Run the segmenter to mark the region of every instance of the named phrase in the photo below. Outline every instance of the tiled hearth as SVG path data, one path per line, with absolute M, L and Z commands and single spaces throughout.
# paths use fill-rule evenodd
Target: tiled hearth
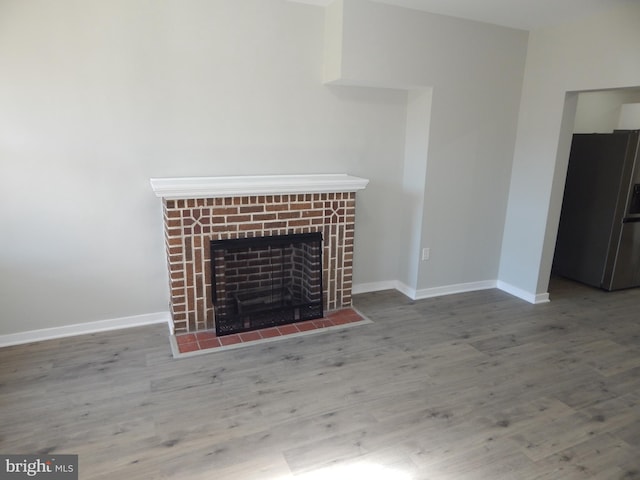
M 320 319 L 306 321 L 242 333 L 217 337 L 214 329 L 202 332 L 179 334 L 172 338 L 172 348 L 174 357 L 178 358 L 191 356 L 264 343 L 278 339 L 323 332 L 335 329 L 350 327 L 372 322 L 351 308 L 347 308 L 333 311 Z
M 152 179 L 151 184 L 157 196 L 162 197 L 166 247 L 170 284 L 170 307 L 174 332 L 178 339 L 183 334 L 201 335 L 195 338 L 200 349 L 200 338 L 203 345 L 207 345 L 208 335 L 215 330 L 215 318 L 212 300 L 210 254 L 210 241 L 252 237 L 321 232 L 323 237 L 323 299 L 325 318 L 314 321 L 321 326 L 334 311 L 351 307 L 351 299 L 356 191 L 365 188 L 368 180 L 341 174 L 333 175 L 296 175 L 274 176 L 174 178 Z

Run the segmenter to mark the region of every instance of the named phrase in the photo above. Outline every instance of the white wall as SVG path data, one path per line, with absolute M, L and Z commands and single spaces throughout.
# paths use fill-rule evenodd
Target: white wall
M 401 223 L 397 234 L 404 239 L 405 245 L 398 259 L 397 281 L 414 291 L 418 282 L 422 243 L 422 230 L 429 137 L 433 88 L 409 91 L 407 103 L 407 115 L 401 201 L 399 207 Z M 412 291 L 407 293 L 415 295 Z
M 640 103 L 626 103 L 621 106 L 619 119 L 617 127 L 618 129 L 629 130 L 633 130 L 640 129 Z
M 355 282 L 371 282 L 397 271 L 396 259 L 384 254 L 400 240 L 389 234 L 388 225 L 394 225 L 396 212 L 392 201 L 402 182 L 407 92 L 322 85 L 324 9 L 277 0 L 188 0 L 180 1 L 114 0 L 93 2 L 6 0 L 0 3 L 0 192 L 2 198 L 0 248 L 0 335 L 167 310 L 168 298 L 160 204 L 148 185 L 149 177 L 242 174 L 344 172 L 372 179 L 369 188 L 358 195 Z
M 640 92 L 634 89 L 623 89 L 619 90 L 613 90 L 590 92 L 579 92 L 577 109 L 575 117 L 574 133 L 610 133 L 615 129 L 621 128 L 619 125 L 624 105 L 640 101 Z M 636 123 L 636 128 L 640 128 L 640 123 Z M 632 129 L 629 126 L 625 129 Z
M 477 285 L 498 278 L 502 285 L 535 298 L 547 289 L 578 91 L 640 86 L 640 64 L 635 60 L 640 39 L 640 5 L 634 5 L 568 25 L 531 33 L 528 48 L 526 32 L 400 8 L 364 0 L 337 0 L 326 9 L 279 0 L 165 0 L 59 1 L 7 0 L 0 3 L 0 186 L 2 198 L 0 248 L 0 335 L 167 310 L 168 295 L 159 201 L 148 186 L 149 177 L 240 174 L 344 172 L 372 179 L 368 189 L 358 194 L 355 283 L 362 285 L 399 281 L 418 294 L 453 285 Z M 419 262 L 420 248 L 431 247 L 431 260 Z M 412 202 L 410 215 L 403 215 L 407 201 Z M 323 73 L 323 55 L 331 60 Z
M 420 245 L 431 249 L 430 261 L 421 262 L 413 239 L 400 260 L 403 280 L 411 281 L 416 265 L 419 271 L 409 289 L 419 293 L 431 288 L 491 281 L 497 278 L 503 229 L 527 39 L 527 32 L 376 3 L 366 0 L 345 0 L 336 3 L 343 7 L 342 15 L 331 16 L 341 26 L 330 30 L 343 34 L 340 41 L 331 41 L 331 45 L 341 45 L 341 51 L 332 55 L 331 81 L 351 85 L 375 85 L 409 89 L 432 88 L 430 99 L 425 105 L 430 121 L 424 122 L 424 115 L 410 115 L 417 125 L 408 125 L 408 141 L 416 144 L 416 129 L 429 128 L 423 132 L 427 154 L 421 156 L 427 179 L 420 192 L 407 192 L 411 199 L 418 198 L 422 203 L 421 221 L 412 223 L 420 228 Z M 413 171 L 419 171 L 412 147 L 408 143 L 407 158 Z
M 554 249 L 569 151 L 568 145 L 573 128 L 576 98 L 575 92 L 640 86 L 640 63 L 637 58 L 640 41 L 640 3 L 631 3 L 626 6 L 563 26 L 535 31 L 530 34 L 516 145 L 500 271 L 500 281 L 533 296 L 544 295 L 547 289 Z

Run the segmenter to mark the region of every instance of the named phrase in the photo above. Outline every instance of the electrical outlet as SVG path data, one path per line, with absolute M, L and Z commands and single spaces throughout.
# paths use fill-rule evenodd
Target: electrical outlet
M 430 254 L 430 248 L 423 248 L 422 253 L 422 260 L 424 261 L 429 260 Z

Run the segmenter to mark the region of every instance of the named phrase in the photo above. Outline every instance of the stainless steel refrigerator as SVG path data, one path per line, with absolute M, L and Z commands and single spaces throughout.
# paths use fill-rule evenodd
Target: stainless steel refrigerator
M 640 286 L 640 171 L 639 146 L 640 130 L 628 131 L 615 131 L 610 134 L 574 134 L 571 149 L 552 273 L 607 290 L 614 290 Z

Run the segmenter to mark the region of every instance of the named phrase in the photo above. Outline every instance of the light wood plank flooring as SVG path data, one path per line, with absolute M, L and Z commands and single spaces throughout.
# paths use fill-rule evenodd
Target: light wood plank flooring
M 395 291 L 356 296 L 355 306 L 375 323 L 181 360 L 172 360 L 165 326 L 151 326 L 0 349 L 0 453 L 79 453 L 81 479 L 207 479 L 260 480 L 365 478 L 390 480 L 423 479 L 640 479 L 640 289 L 608 293 L 554 278 L 551 289 L 552 303 L 534 306 L 495 289 L 412 302 Z

